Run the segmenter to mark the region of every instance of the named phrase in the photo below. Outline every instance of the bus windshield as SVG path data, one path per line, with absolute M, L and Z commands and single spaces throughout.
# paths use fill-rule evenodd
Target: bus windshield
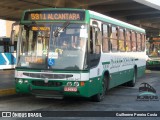
M 150 57 L 160 57 L 160 42 L 147 42 L 146 49 L 147 47 L 147 55 Z
M 56 69 L 77 70 L 82 70 L 84 66 L 87 37 L 88 36 L 87 31 L 87 27 L 85 24 L 69 23 L 65 26 L 64 27 L 64 23 L 55 23 L 51 24 L 45 24 L 25 25 L 23 26 L 21 34 L 22 35 L 21 40 L 21 42 L 19 48 L 18 56 L 17 67 L 33 68 L 40 69 Z

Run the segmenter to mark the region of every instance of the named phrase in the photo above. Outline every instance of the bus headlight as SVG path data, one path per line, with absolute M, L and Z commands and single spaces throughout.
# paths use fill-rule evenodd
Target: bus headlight
M 79 86 L 79 82 L 74 82 L 74 86 Z
M 20 78 L 18 81 L 19 84 L 22 84 L 23 82 L 22 78 L 21 80 Z
M 72 82 L 67 82 L 67 86 L 72 86 Z
M 27 84 L 28 82 L 28 80 L 24 80 L 24 83 Z

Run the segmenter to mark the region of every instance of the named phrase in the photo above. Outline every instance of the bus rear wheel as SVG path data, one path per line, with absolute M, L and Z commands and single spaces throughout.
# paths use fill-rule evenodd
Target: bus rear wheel
M 107 87 L 107 80 L 105 76 L 102 81 L 102 92 L 97 94 L 93 96 L 92 95 L 92 100 L 95 102 L 99 102 L 103 101 L 104 98 L 106 93 Z
M 136 83 L 137 76 L 137 72 L 135 68 L 133 75 L 133 79 L 130 81 L 129 81 L 127 85 L 130 87 L 134 87 Z

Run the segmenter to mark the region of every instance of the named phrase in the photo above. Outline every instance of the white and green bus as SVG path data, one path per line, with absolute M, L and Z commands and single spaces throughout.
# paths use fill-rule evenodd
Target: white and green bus
M 102 101 L 107 90 L 125 83 L 130 86 L 135 86 L 136 78 L 143 75 L 145 71 L 146 63 L 145 40 L 145 30 L 141 28 L 132 25 L 112 18 L 93 11 L 78 9 L 56 8 L 48 8 L 46 9 L 42 9 L 28 10 L 24 11 L 20 24 L 17 52 L 17 63 L 15 71 L 16 91 L 18 93 L 32 94 L 38 97 L 49 98 L 62 98 L 67 96 L 74 97 L 89 97 L 96 101 Z M 14 29 L 12 32 L 12 40 L 14 40 Z
M 146 66 L 147 69 L 160 69 L 160 36 L 153 36 L 155 37 L 150 37 L 148 41 L 146 43 L 146 52 L 148 56 L 148 58 Z

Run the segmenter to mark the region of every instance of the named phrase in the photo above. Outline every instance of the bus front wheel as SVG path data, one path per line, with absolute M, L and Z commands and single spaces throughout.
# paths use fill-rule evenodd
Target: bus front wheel
M 104 99 L 107 87 L 107 78 L 105 76 L 102 81 L 102 92 L 97 94 L 93 96 L 92 95 L 92 100 L 95 102 L 100 102 L 104 100 L 102 99 Z

